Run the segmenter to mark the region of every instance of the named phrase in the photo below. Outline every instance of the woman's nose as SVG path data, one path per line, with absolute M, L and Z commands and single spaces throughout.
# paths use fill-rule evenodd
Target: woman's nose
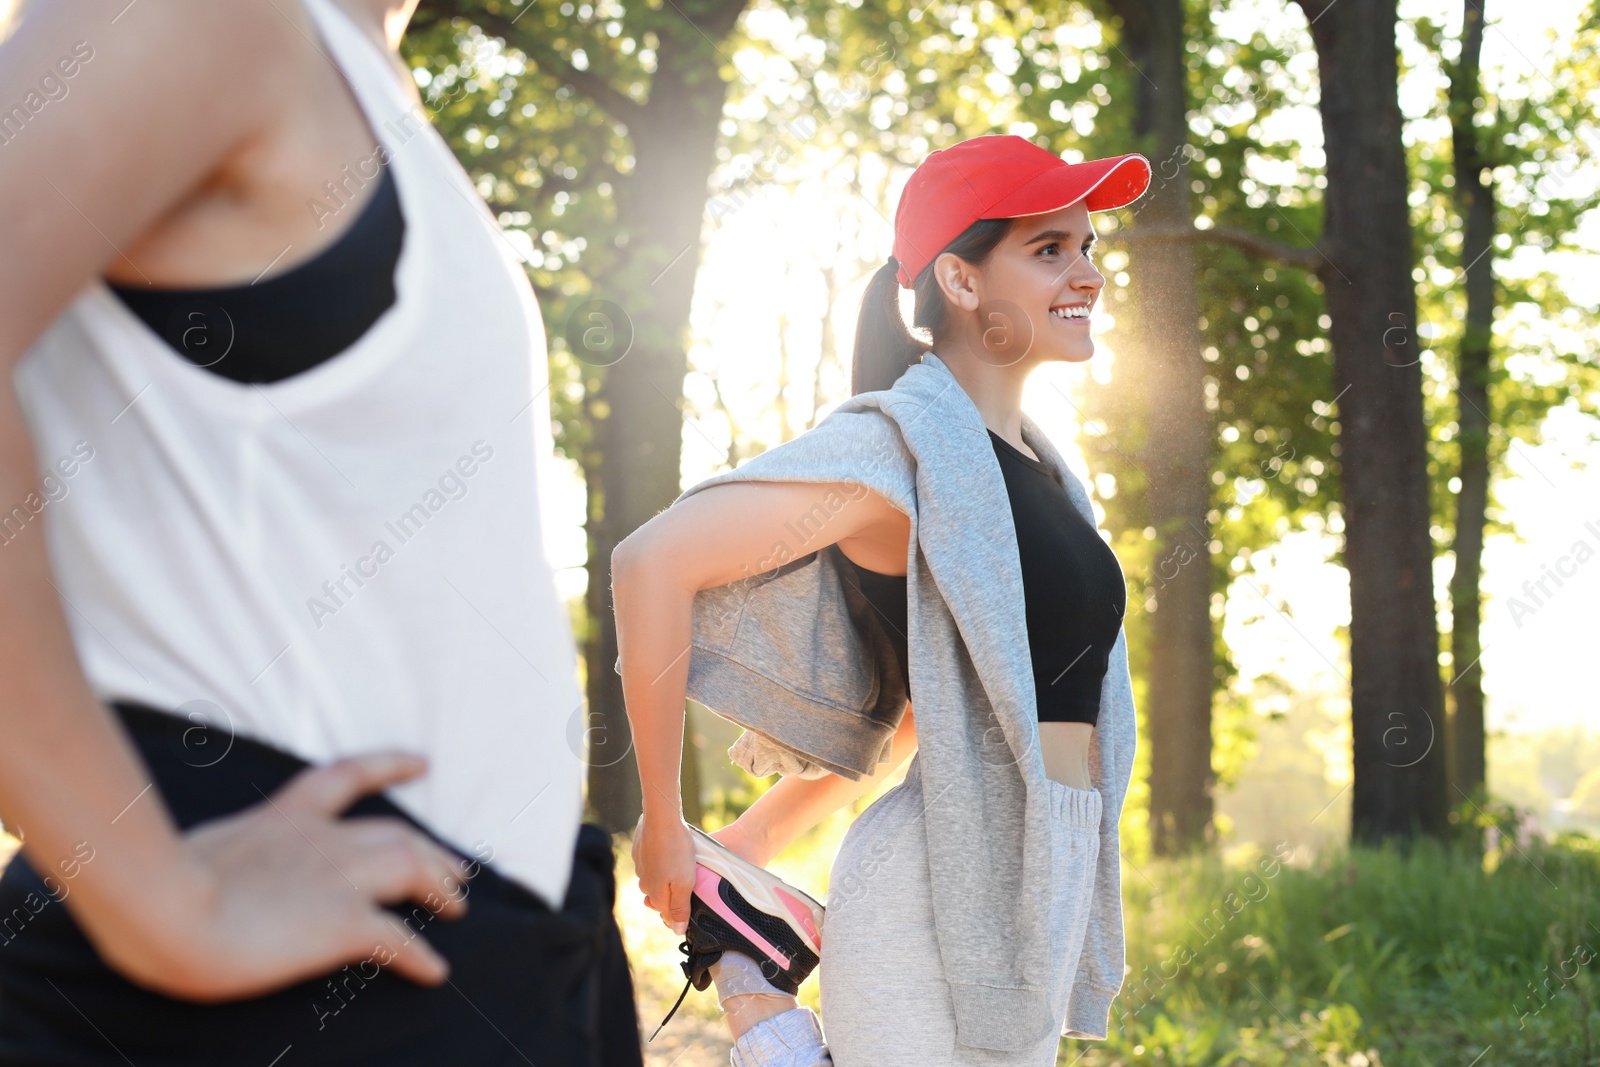
M 1096 293 L 1102 288 L 1105 282 L 1104 277 L 1092 263 L 1085 257 L 1080 257 L 1079 261 L 1074 265 L 1071 281 L 1072 287 Z

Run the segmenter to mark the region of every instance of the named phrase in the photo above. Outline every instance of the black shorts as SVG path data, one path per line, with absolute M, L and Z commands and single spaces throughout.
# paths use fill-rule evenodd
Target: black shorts
M 616 890 L 611 836 L 597 824 L 584 823 L 578 837 L 571 884 L 561 912 L 552 912 L 536 895 L 448 845 L 443 846 L 477 868 L 467 887 L 468 912 L 458 920 L 436 919 L 423 906 L 408 902 L 388 909 L 420 932 L 452 965 L 448 983 L 426 988 L 369 963 L 361 964 L 254 999 L 201 1005 L 167 997 L 132 984 L 102 962 L 59 899 L 71 886 L 54 877 L 43 881 L 20 852 L 0 876 L 0 1066 L 229 1064 L 286 1067 L 333 1064 L 410 1065 L 536 1065 L 540 1067 L 642 1067 L 642 1049 L 630 969 L 612 912 Z M 308 764 L 278 749 L 236 736 L 222 759 L 196 759 L 191 722 L 155 709 L 122 702 L 113 706 L 143 756 L 175 820 L 184 827 L 256 804 Z M 391 815 L 419 825 L 385 797 L 371 794 L 354 804 L 346 815 Z

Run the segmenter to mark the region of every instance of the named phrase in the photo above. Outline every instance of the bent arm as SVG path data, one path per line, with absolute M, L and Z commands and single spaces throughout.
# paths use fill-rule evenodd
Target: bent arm
M 857 782 L 832 773 L 813 779 L 786 776 L 769 789 L 731 825 L 732 836 L 740 840 L 742 846 L 734 849 L 761 867 L 827 817 L 888 781 L 918 749 L 913 707 L 908 702 L 900 725 L 891 741 L 891 758 Z
M 0 388 L 0 512 L 9 517 L 39 494 L 38 460 L 12 380 L 17 363 L 77 294 L 237 147 L 262 131 L 299 64 L 283 59 L 305 46 L 266 0 L 171 0 L 134 6 L 118 0 L 36 2 L 0 46 L 0 109 L 0 168 L 0 372 L 9 387 Z M 202 859 L 180 834 L 129 739 L 94 694 L 79 664 L 45 542 L 49 513 L 5 528 L 0 559 L 0 814 L 24 836 L 23 851 L 109 963 L 142 985 L 190 998 L 247 992 L 313 974 L 340 945 L 290 946 L 279 960 L 268 950 L 221 959 L 212 951 L 224 887 L 239 883 L 218 877 L 224 860 Z M 20 115 L 10 105 L 46 95 L 49 101 Z M 230 912 L 226 931 L 237 932 L 255 918 Z M 345 926 L 358 929 L 347 909 Z
M 57 97 L 23 119 L 8 111 L 0 140 L 0 371 L 8 382 L 20 357 L 85 284 L 207 172 L 238 137 L 250 129 L 253 63 L 244 62 L 234 91 L 204 84 L 227 81 L 231 42 L 242 48 L 249 25 L 222 30 L 220 44 L 208 44 L 206 36 L 233 17 L 196 2 L 148 5 L 113 22 L 121 3 L 38 3 L 0 47 L 0 107 L 26 99 L 47 77 Z M 46 516 L 25 524 L 0 547 L 0 679 L 0 812 L 25 835 L 23 851 L 43 876 L 75 872 L 69 906 L 98 944 L 114 958 L 157 957 L 155 933 L 205 884 L 158 796 L 146 794 L 150 780 L 130 744 L 89 688 L 75 654 L 44 544 Z M 9 514 L 39 490 L 37 460 L 14 389 L 0 389 L 0 506 Z M 93 854 L 93 862 L 73 865 L 73 856 Z
M 633 734 L 646 816 L 657 810 L 681 816 L 680 766 L 695 592 L 772 570 L 776 546 L 789 546 L 791 557 L 892 526 L 905 518 L 880 495 L 861 486 L 839 483 L 746 481 L 712 486 L 683 499 L 651 519 L 618 545 L 612 556 L 613 595 L 624 700 Z M 791 545 L 796 516 L 810 515 L 830 495 L 848 501 L 800 547 Z
M 195 183 L 251 124 L 249 62 L 243 64 L 237 90 L 214 90 L 206 81 L 226 82 L 229 42 L 243 47 L 239 27 L 223 31 L 219 46 L 205 38 L 231 17 L 197 2 L 144 5 L 114 22 L 120 3 L 38 3 L 0 47 L 0 107 L 24 100 L 47 77 L 67 91 L 24 120 L 8 111 L 0 139 L 0 370 L 8 382 L 19 358 L 87 282 Z M 46 516 L 25 524 L 0 547 L 0 725 L 0 813 L 25 834 L 23 851 L 43 876 L 75 871 L 69 906 L 102 948 L 115 956 L 157 952 L 136 935 L 155 931 L 204 882 L 158 797 L 144 793 L 151 782 L 127 739 L 92 693 L 77 661 L 44 543 Z M 37 460 L 14 389 L 0 389 L 0 506 L 9 514 L 39 490 Z M 70 867 L 76 848 L 94 861 Z
M 792 539 L 796 516 L 808 515 L 833 493 L 846 500 L 793 556 L 840 541 L 899 514 L 879 495 L 862 487 L 833 483 L 746 481 L 714 485 L 677 501 L 619 543 L 612 554 L 613 598 L 625 709 L 631 726 L 641 787 L 643 813 L 634 837 L 635 868 L 646 902 L 679 934 L 686 929 L 695 868 L 692 838 L 683 822 L 680 770 L 689 663 L 692 649 L 694 597 L 698 591 L 767 572 Z
M 206 880 L 180 843 L 176 828 L 129 741 L 91 691 L 76 658 L 59 595 L 51 579 L 43 529 L 48 513 L 26 524 L 0 546 L 0 683 L 6 698 L 0 701 L 0 813 L 24 836 L 23 851 L 50 888 L 72 876 L 68 905 L 96 943 L 115 961 L 135 954 L 160 959 L 157 947 L 170 920 L 202 905 L 193 895 Z M 0 389 L 0 502 L 20 502 L 37 491 L 35 452 L 24 430 L 15 393 Z M 92 862 L 74 864 L 73 855 L 92 857 Z M 147 944 L 137 937 L 142 931 L 153 935 Z

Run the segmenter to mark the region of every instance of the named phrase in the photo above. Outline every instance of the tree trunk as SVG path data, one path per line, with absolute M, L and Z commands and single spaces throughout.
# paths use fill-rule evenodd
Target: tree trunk
M 1367 843 L 1445 833 L 1447 805 L 1438 635 L 1431 570 L 1429 487 L 1419 362 L 1407 174 L 1397 97 L 1396 0 L 1296 0 L 1307 14 L 1319 61 L 1326 172 L 1324 250 L 1331 263 L 1321 272 L 1329 312 L 1339 413 L 1339 451 L 1346 561 L 1351 589 L 1350 659 L 1353 754 L 1352 840 Z
M 1148 517 L 1156 532 L 1146 709 L 1151 746 L 1150 825 L 1153 852 L 1159 855 L 1176 854 L 1208 843 L 1213 820 L 1212 713 L 1214 639 L 1210 609 L 1212 582 L 1207 515 L 1211 503 L 1209 417 L 1205 407 L 1194 242 L 1164 242 L 1133 251 L 1128 302 L 1133 327 L 1117 354 L 1134 368 L 1124 379 L 1143 440 L 1137 459 L 1145 475 Z M 1123 45 L 1138 71 L 1135 130 L 1151 160 L 1161 160 L 1135 227 L 1191 227 L 1188 136 L 1184 7 L 1182 0 L 1110 0 L 1110 7 L 1123 21 Z
M 1465 228 L 1461 253 L 1465 267 L 1466 311 L 1458 364 L 1458 435 L 1460 462 L 1451 593 L 1451 639 L 1454 706 L 1450 733 L 1451 803 L 1474 796 L 1485 783 L 1485 731 L 1480 638 L 1481 606 L 1480 579 L 1489 478 L 1488 441 L 1490 428 L 1488 387 L 1491 335 L 1495 300 L 1492 245 L 1496 208 L 1492 183 L 1484 181 L 1486 162 L 1473 121 L 1476 111 L 1483 26 L 1482 0 L 1464 0 L 1464 27 L 1460 57 L 1451 79 L 1450 104 L 1456 197 Z
M 744 0 L 727 0 L 705 19 L 667 18 L 659 25 L 660 45 L 645 118 L 630 129 L 636 163 L 633 174 L 617 187 L 618 232 L 628 240 L 613 268 L 597 279 L 596 293 L 624 308 L 633 343 L 626 356 L 608 368 L 594 402 L 597 468 L 588 470 L 589 610 L 597 625 L 586 650 L 591 737 L 604 736 L 614 756 L 590 757 L 589 801 L 594 817 L 613 831 L 632 830 L 641 811 L 640 785 L 622 693 L 610 575 L 611 553 L 620 541 L 668 505 L 681 491 L 680 460 L 684 420 L 681 410 L 690 304 L 700 256 L 702 228 L 720 121 L 729 86 L 716 75 L 720 62 L 713 42 L 727 39 L 744 6 Z M 697 820 L 701 798 L 685 795 L 685 814 Z M 684 776 L 685 792 L 698 788 L 698 769 Z M 693 734 L 685 730 L 685 760 L 694 759 Z
M 597 242 L 587 255 L 599 265 L 591 275 L 595 300 L 578 306 L 566 334 L 575 358 L 592 364 L 601 384 L 582 399 L 594 427 L 593 446 L 583 453 L 589 558 L 586 606 L 592 625 L 582 639 L 586 671 L 586 706 L 571 711 L 570 737 L 588 763 L 587 818 L 594 818 L 614 832 L 632 830 L 641 811 L 639 779 L 622 692 L 611 588 L 611 553 L 620 541 L 679 495 L 687 330 L 719 125 L 729 88 L 719 73 L 726 59 L 718 45 L 729 37 L 749 0 L 675 0 L 668 9 L 639 9 L 633 14 L 658 40 L 648 102 L 642 105 L 596 70 L 551 46 L 537 18 L 521 22 L 492 5 L 421 0 L 413 26 L 463 17 L 530 57 L 541 70 L 562 83 L 560 90 L 605 113 L 631 141 L 632 167 L 607 174 L 615 189 L 616 219 L 613 242 Z M 686 707 L 681 771 L 685 815 L 698 823 L 701 812 L 699 760 Z

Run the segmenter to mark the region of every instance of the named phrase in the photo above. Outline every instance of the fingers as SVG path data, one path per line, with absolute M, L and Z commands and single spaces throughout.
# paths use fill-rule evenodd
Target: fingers
M 429 986 L 441 985 L 449 976 L 450 969 L 448 962 L 426 939 L 419 930 L 396 920 L 392 915 L 375 911 L 365 926 L 366 939 L 375 945 L 369 958 L 378 965 L 390 967 L 396 973 L 420 985 Z
M 694 863 L 693 842 L 686 827 L 679 826 L 681 854 L 674 858 L 663 857 L 663 848 L 670 849 L 670 843 L 656 840 L 654 835 L 646 842 L 644 815 L 636 826 L 633 847 L 635 868 L 645 905 L 658 913 L 665 924 L 677 934 L 682 935 L 686 932 L 689 916 L 689 903 L 694 885 Z M 659 863 L 666 869 L 658 869 Z
M 693 887 L 692 883 L 671 882 L 668 886 L 668 905 L 665 916 L 669 924 L 676 934 L 682 935 L 686 932 L 690 911 L 690 899 Z
M 680 899 L 684 902 L 680 910 L 682 915 L 675 917 L 670 907 L 665 908 L 653 903 L 649 895 L 645 895 L 644 903 L 647 908 L 657 911 L 666 925 L 679 935 L 685 934 L 689 912 L 688 901 L 692 892 L 692 886 L 675 893 L 678 887 L 669 882 L 665 895 L 669 900 Z
M 301 771 L 274 793 L 273 802 L 285 812 L 337 816 L 362 796 L 420 775 L 427 769 L 423 757 L 392 751 L 351 757 Z
M 350 876 L 375 902 L 390 904 L 410 899 L 447 918 L 458 918 L 467 911 L 467 888 L 461 862 L 451 853 L 402 820 L 383 816 L 346 819 L 340 826 L 351 869 Z
M 427 910 L 413 909 L 398 920 L 391 914 L 374 908 L 366 925 L 368 936 L 376 945 L 371 959 L 410 980 L 426 986 L 440 985 L 449 977 L 449 964 L 421 933 L 435 915 L 455 919 L 466 912 L 467 887 L 457 857 L 400 820 L 388 817 L 368 817 L 348 820 L 341 826 L 352 845 L 365 850 L 357 861 L 363 865 L 359 882 L 376 903 L 391 903 L 415 899 Z
M 666 925 L 673 928 L 679 933 L 684 932 L 674 925 L 673 902 L 680 902 L 681 919 L 686 922 L 688 914 L 688 902 L 693 890 L 693 883 L 669 879 L 663 883 L 655 887 L 654 892 L 643 892 L 643 902 L 646 907 L 658 913 Z M 644 888 L 642 883 L 640 887 L 642 892 Z

